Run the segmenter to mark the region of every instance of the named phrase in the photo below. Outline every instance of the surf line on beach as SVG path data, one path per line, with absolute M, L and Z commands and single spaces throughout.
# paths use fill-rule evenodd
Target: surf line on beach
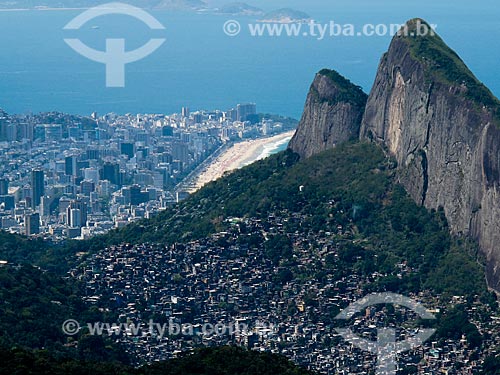
M 246 162 L 242 165 L 238 167 L 241 168 L 252 163 L 266 158 L 272 155 L 283 151 L 287 148 L 290 141 L 293 136 L 293 131 L 290 135 L 286 135 L 283 139 L 281 137 L 277 140 L 269 143 L 265 143 L 258 148 L 257 153 L 256 151 L 257 156 L 252 158 L 249 162 Z
M 223 176 L 224 173 L 239 169 L 271 155 L 280 152 L 286 148 L 295 131 L 291 131 L 266 138 L 262 138 L 253 140 L 248 140 L 236 143 L 221 154 L 200 174 L 196 180 L 194 192 L 206 184 Z

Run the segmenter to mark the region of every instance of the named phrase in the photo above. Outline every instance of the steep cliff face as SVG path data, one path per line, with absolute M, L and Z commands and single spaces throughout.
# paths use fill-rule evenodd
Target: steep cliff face
M 308 94 L 303 115 L 297 130 L 289 145 L 290 148 L 301 156 L 306 158 L 325 150 L 333 147 L 337 144 L 352 139 L 358 138 L 361 121 L 367 96 L 360 88 L 335 72 L 330 70 L 321 70 L 316 76 Z
M 368 100 L 360 132 L 361 139 L 370 139 L 381 144 L 397 159 L 400 181 L 415 200 L 428 208 L 443 207 L 453 233 L 470 235 L 477 240 L 488 261 L 487 274 L 490 286 L 500 291 L 500 102 L 474 76 L 460 59 L 437 35 L 413 36 L 422 20 L 413 20 L 408 23 L 408 35 L 399 35 L 394 38 L 387 53 L 382 58 L 373 88 Z

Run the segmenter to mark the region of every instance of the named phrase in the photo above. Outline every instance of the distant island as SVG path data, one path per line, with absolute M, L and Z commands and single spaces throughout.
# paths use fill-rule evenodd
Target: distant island
M 31 0 L 10 0 L 8 1 L 0 1 L 0 10 L 15 9 L 73 9 L 88 8 L 100 5 L 104 2 L 98 0 L 64 0 L 60 1 L 46 0 L 40 0 L 35 2 Z M 142 8 L 151 9 L 180 10 L 204 10 L 208 8 L 207 4 L 203 1 L 199 0 L 128 0 L 127 4 Z
M 285 23 L 310 22 L 311 18 L 309 15 L 303 12 L 287 8 L 278 9 L 267 13 L 262 9 L 243 2 L 235 2 L 226 4 L 219 7 L 210 7 L 204 0 L 128 0 L 127 4 L 145 9 L 205 12 L 223 15 L 239 16 L 260 17 L 259 22 Z M 0 11 L 5 10 L 38 10 L 87 9 L 103 4 L 103 0 L 39 0 L 35 1 L 31 0 L 0 0 Z
M 262 16 L 266 13 L 262 9 L 252 6 L 246 3 L 237 2 L 235 3 L 231 3 L 223 6 L 217 9 L 217 13 L 222 14 L 232 15 L 249 16 Z
M 223 15 L 239 16 L 260 17 L 259 22 L 289 23 L 304 22 L 308 22 L 312 19 L 308 14 L 293 9 L 285 8 L 266 13 L 265 11 L 259 8 L 243 2 L 239 2 L 229 3 L 216 8 L 210 7 L 204 0 L 127 0 L 127 4 L 146 9 L 176 10 L 183 11 L 208 12 Z M 0 0 L 0 10 L 21 10 L 36 9 L 41 10 L 64 9 L 88 9 L 102 4 L 102 0 L 40 0 L 36 1 L 28 0 Z
M 288 8 L 283 8 L 265 14 L 259 22 L 284 23 L 310 22 L 313 19 L 307 14 L 303 12 Z

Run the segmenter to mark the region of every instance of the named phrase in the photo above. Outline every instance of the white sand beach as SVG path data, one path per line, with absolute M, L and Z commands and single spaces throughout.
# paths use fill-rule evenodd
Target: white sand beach
M 213 181 L 223 176 L 225 172 L 231 171 L 239 169 L 256 161 L 266 158 L 278 150 L 290 141 L 295 131 L 291 131 L 271 137 L 261 139 L 244 141 L 235 144 L 217 158 L 204 172 L 200 174 L 196 181 L 195 186 L 192 192 L 196 191 L 209 182 Z

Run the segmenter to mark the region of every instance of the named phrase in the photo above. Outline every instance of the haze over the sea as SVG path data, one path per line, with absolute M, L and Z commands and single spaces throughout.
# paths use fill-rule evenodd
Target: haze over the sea
M 0 47 L 3 52 L 0 58 L 0 107 L 11 113 L 18 113 L 56 110 L 81 114 L 114 112 L 121 113 L 177 113 L 183 105 L 193 109 L 227 109 L 240 102 L 257 102 L 258 111 L 300 117 L 307 91 L 315 73 L 325 67 L 335 69 L 369 92 L 381 55 L 388 47 L 391 37 L 327 37 L 321 41 L 311 37 L 251 37 L 247 25 L 253 18 L 159 11 L 152 12 L 166 27 L 165 31 L 152 31 L 138 21 L 122 16 L 105 16 L 94 20 L 78 31 L 64 31 L 62 27 L 80 12 L 72 11 L 43 11 L 0 12 Z M 438 26 L 437 32 L 454 48 L 473 71 L 496 95 L 500 95 L 500 76 L 496 73 L 500 58 L 500 8 L 495 0 L 482 0 L 480 9 L 463 0 L 441 2 L 426 0 L 408 3 L 393 0 L 381 2 L 340 0 L 335 2 L 313 1 L 271 1 L 255 0 L 248 3 L 270 10 L 285 6 L 306 12 L 321 23 L 335 22 L 341 24 L 351 23 L 356 25 L 404 23 L 408 18 L 421 17 Z M 104 65 L 90 61 L 71 50 L 64 42 L 63 38 L 78 38 L 93 48 L 103 50 L 106 38 L 126 38 L 127 50 L 138 48 L 151 38 L 160 36 L 168 39 L 162 48 L 144 60 L 126 66 L 126 89 L 110 89 L 105 87 Z M 225 36 L 222 26 L 230 18 L 240 21 L 243 32 L 237 37 Z M 209 1 L 216 6 L 223 1 Z

